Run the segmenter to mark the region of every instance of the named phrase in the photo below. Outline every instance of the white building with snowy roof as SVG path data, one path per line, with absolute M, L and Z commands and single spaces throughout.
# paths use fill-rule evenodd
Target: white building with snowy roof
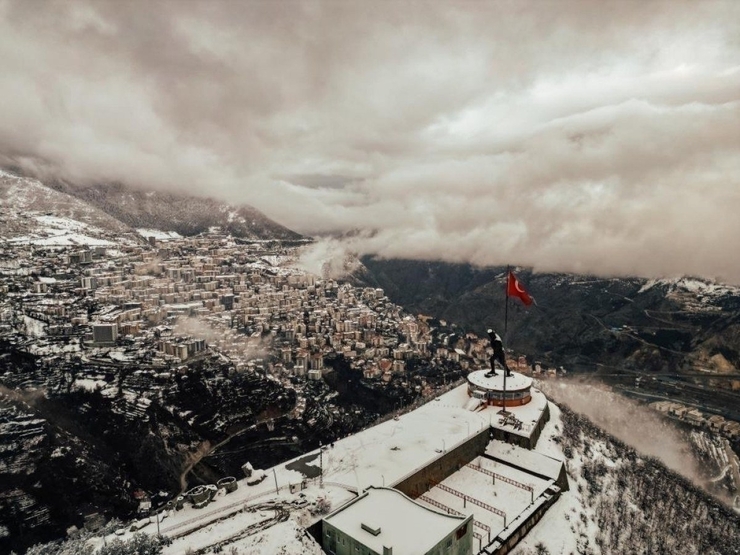
M 471 555 L 473 547 L 472 515 L 460 516 L 450 515 L 418 503 L 395 489 L 370 487 L 361 495 L 324 519 L 322 530 L 322 545 L 330 555 Z

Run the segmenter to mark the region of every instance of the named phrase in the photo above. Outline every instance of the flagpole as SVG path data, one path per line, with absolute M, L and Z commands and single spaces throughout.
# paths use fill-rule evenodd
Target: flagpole
M 508 319 L 508 311 L 509 297 L 508 292 L 510 276 L 510 266 L 507 264 L 506 284 L 505 291 L 505 318 L 504 337 L 505 341 L 507 337 Z M 506 389 L 507 367 L 505 363 L 503 369 L 504 376 L 503 379 L 503 405 L 502 412 L 504 416 L 507 415 L 506 406 Z M 504 361 L 506 355 L 504 350 Z M 502 344 L 502 348 L 506 349 L 505 348 Z
M 503 369 L 504 374 L 503 381 L 503 407 L 502 412 L 505 416 L 506 415 L 508 414 L 506 410 L 506 387 L 507 369 L 506 364 Z
M 509 302 L 508 299 L 509 297 L 508 292 L 508 288 L 510 277 L 510 267 L 511 266 L 507 265 L 506 281 L 505 292 L 505 319 L 504 336 L 505 340 L 507 336 L 508 318 L 508 306 Z

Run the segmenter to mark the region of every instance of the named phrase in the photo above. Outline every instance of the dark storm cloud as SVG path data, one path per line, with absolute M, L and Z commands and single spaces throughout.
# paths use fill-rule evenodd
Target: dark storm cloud
M 346 248 L 383 255 L 531 265 L 537 269 L 639 275 L 701 274 L 740 283 L 740 217 L 740 6 L 735 2 L 192 2 L 27 2 L 0 0 L 0 162 L 78 181 L 121 181 L 132 185 L 175 189 L 251 203 L 297 231 L 321 234 L 365 230 L 342 243 L 322 246 L 323 254 Z

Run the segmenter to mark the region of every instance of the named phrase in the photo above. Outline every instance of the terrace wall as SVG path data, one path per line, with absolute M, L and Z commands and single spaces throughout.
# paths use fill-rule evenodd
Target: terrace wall
M 481 431 L 453 447 L 449 450 L 425 466 L 415 470 L 391 486 L 414 499 L 418 497 L 479 456 L 484 454 L 490 438 L 491 429 L 487 425 Z
M 505 555 L 511 551 L 541 519 L 549 508 L 559 499 L 561 493 L 558 487 L 554 487 L 547 491 L 539 500 L 539 506 L 530 514 L 520 522 L 516 523 L 514 528 L 510 532 L 507 530 L 506 536 L 499 535 L 493 542 L 479 552 L 479 555 Z
M 537 423 L 528 435 L 521 433 L 493 428 L 492 431 L 492 438 L 516 445 L 530 450 L 534 449 L 544 426 L 550 419 L 549 403 L 546 404 Z

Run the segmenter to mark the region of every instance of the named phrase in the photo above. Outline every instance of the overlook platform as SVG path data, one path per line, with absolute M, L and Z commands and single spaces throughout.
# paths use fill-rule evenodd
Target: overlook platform
M 512 372 L 511 376 L 506 377 L 504 370 L 498 371 L 496 375 L 490 376 L 487 370 L 472 371 L 467 377 L 468 387 L 468 395 L 473 398 L 479 399 L 489 405 L 504 406 L 504 400 L 507 407 L 519 406 L 529 403 L 532 399 L 531 393 L 532 379 L 516 372 Z

